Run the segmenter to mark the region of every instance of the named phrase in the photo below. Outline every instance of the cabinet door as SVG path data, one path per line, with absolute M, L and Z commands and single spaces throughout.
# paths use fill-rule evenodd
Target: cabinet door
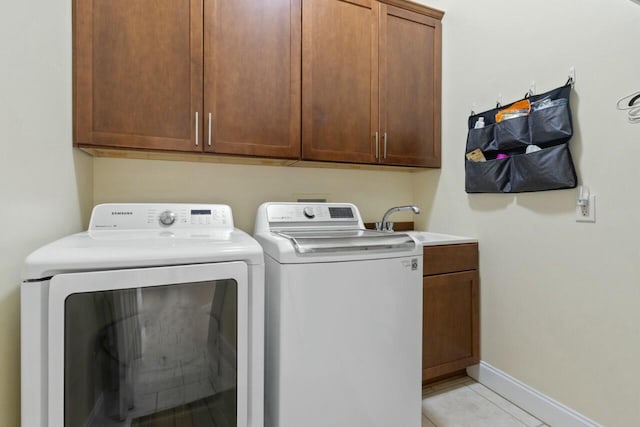
M 300 0 L 205 0 L 205 90 L 205 150 L 220 153 L 275 157 L 298 158 L 300 153 L 301 17 Z
M 380 99 L 382 143 L 382 163 L 396 165 L 440 167 L 441 111 L 441 21 L 419 14 L 387 5 L 381 5 L 380 61 Z
M 303 45 L 302 72 L 303 78 L 302 139 L 302 159 L 313 160 L 362 163 L 376 163 L 375 134 L 378 130 L 378 27 L 379 5 L 375 0 L 303 0 Z
M 197 113 L 202 113 L 202 8 L 200 0 L 178 1 L 170 0 L 76 0 L 74 6 L 75 20 L 74 33 L 75 144 L 87 145 L 189 151 L 201 151 L 201 127 L 196 118 Z
M 464 272 L 424 277 L 423 282 L 423 382 L 460 370 L 477 363 L 479 359 L 479 300 L 478 271 L 468 271 Z

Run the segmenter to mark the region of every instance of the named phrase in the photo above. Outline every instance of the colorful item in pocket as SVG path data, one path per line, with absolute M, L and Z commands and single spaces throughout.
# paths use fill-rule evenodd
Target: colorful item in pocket
M 528 115 L 531 110 L 531 105 L 530 100 L 526 99 L 517 102 L 497 112 L 495 116 L 497 124 L 505 120 Z
M 471 161 L 476 162 L 486 162 L 486 159 L 484 155 L 480 149 L 478 148 L 466 154 L 466 158 Z

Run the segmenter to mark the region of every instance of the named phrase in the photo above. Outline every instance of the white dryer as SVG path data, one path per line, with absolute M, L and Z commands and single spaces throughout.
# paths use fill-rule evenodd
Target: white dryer
M 27 258 L 21 292 L 22 427 L 169 425 L 263 427 L 264 265 L 262 249 L 252 237 L 234 227 L 231 209 L 223 205 L 153 204 L 103 204 L 94 208 L 88 231 L 63 238 L 36 251 Z
M 266 299 L 265 426 L 273 427 L 419 427 L 421 422 L 422 249 L 407 234 L 365 231 L 358 209 L 352 204 L 317 203 L 265 203 L 258 209 L 255 236 L 265 250 Z

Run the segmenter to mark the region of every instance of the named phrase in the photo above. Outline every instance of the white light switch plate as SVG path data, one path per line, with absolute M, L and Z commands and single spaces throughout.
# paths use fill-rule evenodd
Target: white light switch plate
M 590 222 L 595 223 L 595 207 L 596 199 L 595 195 L 589 195 L 589 203 L 586 209 L 586 216 L 581 206 L 576 206 L 576 222 Z

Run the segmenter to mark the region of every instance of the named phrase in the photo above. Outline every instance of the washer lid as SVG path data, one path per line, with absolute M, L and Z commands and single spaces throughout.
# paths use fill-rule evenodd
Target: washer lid
M 269 202 L 261 205 L 257 211 L 254 237 L 262 245 L 265 254 L 282 264 L 295 263 L 341 262 L 374 259 L 381 259 L 408 256 L 421 256 L 422 248 L 407 233 L 391 233 L 366 230 L 357 207 L 349 203 L 297 203 Z
M 384 250 L 387 251 L 414 249 L 416 245 L 414 241 L 408 234 L 398 233 L 391 234 L 382 232 L 367 230 L 323 230 L 321 231 L 297 231 L 277 232 L 276 234 L 289 240 L 298 254 L 352 252 Z

